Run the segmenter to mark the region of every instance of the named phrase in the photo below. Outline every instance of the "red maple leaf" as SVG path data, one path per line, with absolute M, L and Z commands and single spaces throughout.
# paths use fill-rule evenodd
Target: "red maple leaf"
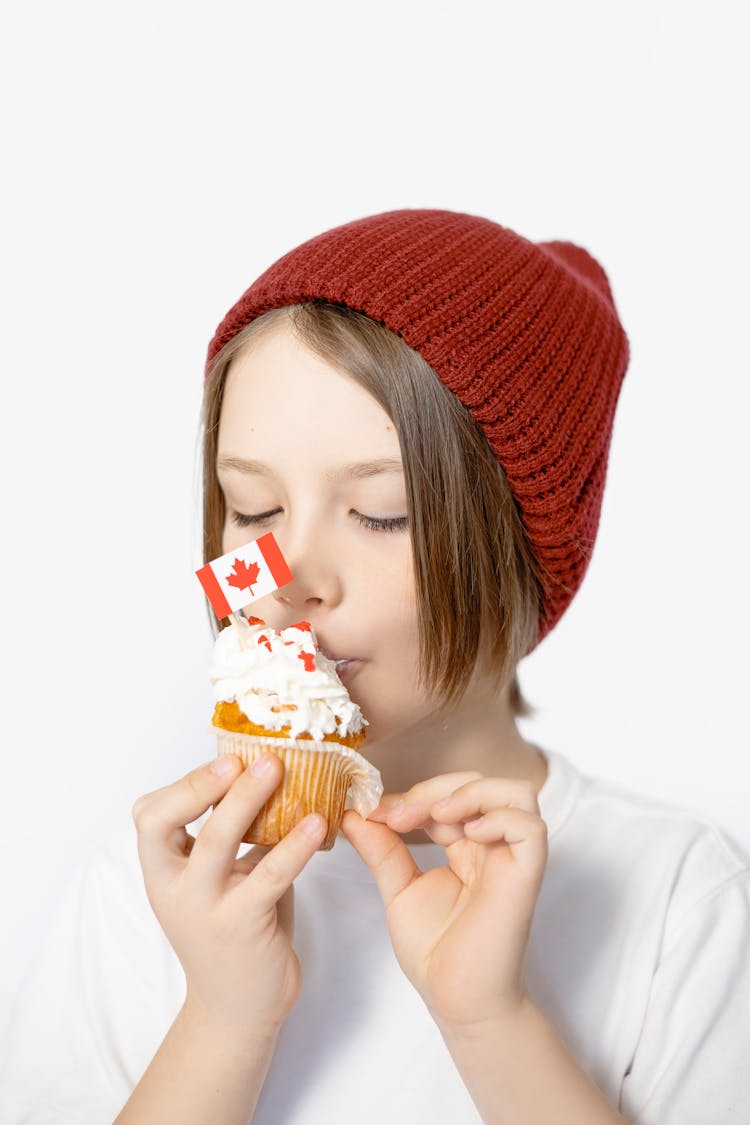
M 228 585 L 235 587 L 240 591 L 247 587 L 252 594 L 252 586 L 257 582 L 260 570 L 258 563 L 253 563 L 248 567 L 243 560 L 236 558 L 233 564 L 233 570 L 225 579 Z

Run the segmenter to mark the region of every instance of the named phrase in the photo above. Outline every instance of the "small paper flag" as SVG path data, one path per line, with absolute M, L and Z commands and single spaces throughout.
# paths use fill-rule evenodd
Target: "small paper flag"
M 215 559 L 195 572 L 218 618 L 223 619 L 292 580 L 292 575 L 273 534 L 269 532 L 237 549 Z

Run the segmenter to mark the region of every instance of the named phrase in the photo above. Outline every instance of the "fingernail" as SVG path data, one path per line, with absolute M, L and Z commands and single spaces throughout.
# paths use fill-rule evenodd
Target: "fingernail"
M 303 819 L 300 823 L 302 829 L 309 837 L 317 837 L 322 835 L 323 827 L 323 819 L 317 814 L 310 814 Z
M 234 757 L 230 755 L 223 755 L 216 758 L 211 764 L 210 768 L 213 773 L 220 776 L 228 774 L 233 770 L 235 761 Z
M 272 770 L 273 762 L 270 755 L 263 755 L 263 756 L 255 760 L 251 768 L 251 773 L 258 778 L 266 775 Z

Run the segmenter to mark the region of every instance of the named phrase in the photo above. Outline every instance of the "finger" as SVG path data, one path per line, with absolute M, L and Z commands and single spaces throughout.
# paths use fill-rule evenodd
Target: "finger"
M 539 809 L 536 787 L 530 782 L 520 779 L 508 779 L 489 777 L 484 777 L 479 780 L 470 781 L 431 805 L 430 814 L 438 821 L 444 823 L 455 823 L 460 820 L 471 819 L 501 807 L 517 808 L 527 812 L 538 815 Z
M 224 883 L 233 868 L 242 839 L 262 808 L 283 779 L 284 767 L 279 758 L 271 753 L 264 753 L 240 774 L 200 830 L 190 858 L 189 876 L 195 887 L 209 894 L 215 894 Z
M 383 794 L 380 803 L 373 812 L 369 813 L 367 819 L 385 822 L 389 813 L 398 807 L 403 802 L 412 805 L 426 806 L 471 780 L 484 776 L 476 771 L 464 771 L 436 776 L 426 781 L 420 782 L 407 791 Z
M 505 807 L 498 809 L 494 809 L 477 819 L 464 824 L 463 829 L 466 837 L 476 842 L 488 845 L 502 843 L 506 844 L 519 867 L 525 874 L 538 874 L 545 866 L 547 854 L 547 830 L 545 822 L 538 816 L 521 809 Z
M 384 794 L 378 806 L 371 812 L 367 816 L 367 820 L 381 823 L 385 823 L 389 813 L 397 803 L 403 800 L 403 794 L 397 794 Z
M 376 809 L 367 816 L 367 822 L 386 823 L 397 831 L 405 833 L 410 830 L 398 824 L 395 818 L 392 822 L 389 818 L 396 805 L 403 805 L 403 795 L 394 793 L 384 795 Z M 429 817 L 420 827 L 429 835 L 432 841 L 443 846 L 447 846 L 459 839 L 464 838 L 464 834 L 461 828 L 448 825 L 439 824 Z
M 242 884 L 235 889 L 234 894 L 246 901 L 255 910 L 267 910 L 274 906 L 289 888 L 322 843 L 327 829 L 326 818 L 319 814 L 308 814 L 284 837 L 263 856 Z
M 375 878 L 385 908 L 422 873 L 405 844 L 396 833 L 385 825 L 362 819 L 354 810 L 346 810 L 341 827 L 342 832 L 355 848 Z
M 445 825 L 431 820 L 422 827 L 424 831 L 432 841 L 446 848 L 457 841 L 465 838 L 465 834 L 463 829 L 463 825 Z
M 238 857 L 236 861 L 235 868 L 241 872 L 246 874 L 253 870 L 262 857 L 270 851 L 270 846 L 262 845 L 252 845 L 243 855 Z
M 194 838 L 187 833 L 185 826 L 193 822 L 223 797 L 242 768 L 242 764 L 234 755 L 215 759 L 193 770 L 175 782 L 138 798 L 132 808 L 132 815 L 137 831 L 139 857 L 147 883 L 150 878 L 163 878 L 182 868 L 186 857 L 194 846 Z M 228 764 L 229 770 L 222 774 L 216 772 L 217 763 Z
M 463 827 L 446 824 L 440 824 L 430 817 L 426 821 L 420 823 L 418 827 L 422 828 L 429 836 L 432 841 L 446 847 L 460 839 L 464 839 Z M 396 795 L 391 795 L 393 799 L 390 803 L 390 811 L 380 808 L 367 815 L 367 820 L 385 824 L 402 834 L 409 832 L 413 826 L 407 823 L 403 825 L 398 816 L 390 817 L 396 802 Z
M 278 924 L 292 941 L 294 936 L 295 912 L 294 885 L 292 884 L 287 891 L 283 893 L 277 902 L 276 907 Z

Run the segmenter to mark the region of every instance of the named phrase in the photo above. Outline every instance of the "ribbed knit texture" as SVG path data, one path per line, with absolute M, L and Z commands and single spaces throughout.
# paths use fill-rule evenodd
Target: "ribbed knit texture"
M 563 241 L 534 243 L 486 218 L 445 210 L 402 209 L 359 219 L 324 232 L 284 255 L 256 280 L 222 320 L 208 348 L 208 363 L 240 329 L 270 309 L 317 298 L 349 306 L 388 327 L 421 355 L 475 417 L 503 467 L 542 575 L 544 602 L 539 641 L 553 628 L 579 588 L 592 554 L 599 520 L 615 409 L 630 350 L 604 270 L 585 249 Z

